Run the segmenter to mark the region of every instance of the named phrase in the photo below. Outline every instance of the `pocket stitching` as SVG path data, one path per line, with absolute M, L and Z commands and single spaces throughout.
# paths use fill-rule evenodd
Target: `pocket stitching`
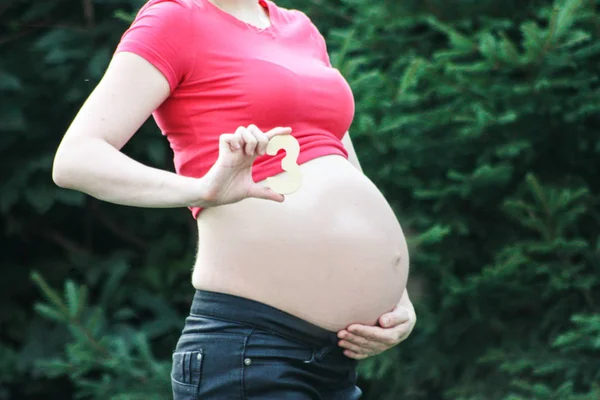
M 197 384 L 192 384 L 181 382 L 173 377 L 172 373 L 171 376 L 171 381 L 175 383 L 182 386 L 191 388 L 195 388 L 199 386 L 200 382 Z
M 173 352 L 172 359 L 174 360 L 176 355 L 183 355 L 188 354 L 192 355 L 192 359 L 196 359 L 198 368 L 198 373 L 201 374 L 203 362 L 204 362 L 204 354 L 202 349 L 198 350 L 178 352 Z M 175 378 L 173 372 L 174 365 L 172 363 L 172 370 L 170 374 L 170 378 L 172 382 L 184 387 L 189 388 L 199 389 L 201 382 L 201 376 L 198 376 L 198 383 L 191 383 L 183 382 Z M 193 380 L 192 371 L 188 370 L 187 373 L 182 374 L 184 379 L 186 379 L 185 375 L 189 374 L 189 378 Z M 198 361 L 197 357 L 198 353 L 203 356 Z
M 272 332 L 259 329 L 253 329 L 250 333 L 246 339 L 246 342 L 244 343 L 243 356 L 244 358 L 248 357 L 253 359 L 253 363 L 261 365 L 276 365 L 284 362 L 295 362 L 304 364 L 309 363 L 313 361 L 315 356 L 315 352 L 314 348 L 308 347 L 303 344 Z M 274 357 L 265 356 L 269 358 L 266 360 L 259 357 L 247 355 L 247 351 L 246 347 L 248 342 L 254 333 L 266 333 L 274 336 L 281 340 L 289 341 L 290 342 L 303 347 L 302 352 L 309 354 L 308 359 L 304 357 L 292 357 L 277 359 Z
M 242 353 L 242 357 L 240 365 L 241 374 L 240 375 L 240 392 L 242 400 L 247 400 L 246 393 L 246 381 L 245 383 L 246 367 L 245 363 L 243 360 L 245 357 L 247 344 L 251 335 L 254 333 L 255 329 L 252 329 L 246 336 L 243 343 Z

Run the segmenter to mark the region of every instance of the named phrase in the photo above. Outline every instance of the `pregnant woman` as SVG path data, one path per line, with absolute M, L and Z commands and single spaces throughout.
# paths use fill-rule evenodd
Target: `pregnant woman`
M 405 288 L 409 261 L 404 235 L 388 203 L 370 180 L 362 173 L 348 133 L 355 112 L 352 91 L 340 73 L 330 65 L 324 39 L 308 17 L 300 11 L 283 8 L 268 0 L 150 0 L 143 6 L 129 29 L 124 33 L 104 77 L 82 107 L 63 138 L 55 158 L 53 177 L 58 186 L 78 190 L 105 201 L 137 207 L 188 207 L 198 224 L 199 242 L 192 280 L 195 293 L 185 325 L 173 355 L 172 383 L 174 399 L 299 399 L 357 399 L 362 393 L 356 385 L 356 361 L 380 353 L 407 338 L 415 323 L 414 311 Z M 119 151 L 151 114 L 173 150 L 176 174 L 142 165 Z M 298 189 L 285 195 L 275 191 L 274 181 L 293 183 L 301 174 L 302 180 Z M 294 145 L 274 154 L 266 154 L 269 142 L 283 138 Z

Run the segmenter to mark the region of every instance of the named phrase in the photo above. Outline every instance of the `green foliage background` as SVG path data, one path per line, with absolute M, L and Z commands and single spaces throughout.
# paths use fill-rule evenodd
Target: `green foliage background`
M 357 102 L 357 114 L 351 132 L 363 169 L 392 203 L 411 242 L 413 300 L 420 320 L 410 339 L 392 351 L 361 363 L 361 383 L 367 399 L 544 400 L 548 399 L 597 400 L 600 396 L 600 134 L 600 0 L 413 0 L 370 2 L 364 0 L 306 1 L 279 0 L 278 5 L 303 9 L 315 22 L 327 39 L 332 61 L 350 82 Z M 52 185 L 50 172 L 54 150 L 75 113 L 100 78 L 121 35 L 143 0 L 25 0 L 0 3 L 0 266 L 0 399 L 169 399 L 169 357 L 191 299 L 190 272 L 196 240 L 195 226 L 187 210 L 148 210 L 114 206 Z M 125 148 L 126 153 L 147 164 L 171 169 L 171 153 L 151 120 Z

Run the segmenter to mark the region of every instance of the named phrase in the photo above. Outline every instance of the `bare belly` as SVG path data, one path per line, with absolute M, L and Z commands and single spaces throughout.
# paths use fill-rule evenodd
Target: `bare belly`
M 390 206 L 372 182 L 340 155 L 317 158 L 300 166 L 304 177 L 302 187 L 280 204 L 258 199 L 247 199 L 235 204 L 206 209 L 198 217 L 199 249 L 192 279 L 195 288 L 229 293 L 259 301 L 283 310 L 329 330 L 336 331 L 353 323 L 374 325 L 379 317 L 397 304 L 404 291 L 408 274 L 409 257 L 403 232 Z

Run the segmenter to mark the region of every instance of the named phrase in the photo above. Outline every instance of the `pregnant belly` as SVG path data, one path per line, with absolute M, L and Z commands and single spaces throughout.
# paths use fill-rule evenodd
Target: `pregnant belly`
M 328 156 L 315 159 L 300 166 L 304 177 L 302 187 L 281 204 L 257 199 L 247 199 L 238 203 L 204 210 L 198 218 L 199 238 L 199 249 L 192 279 L 194 287 L 238 295 L 268 304 L 288 312 L 329 330 L 336 331 L 352 323 L 375 325 L 378 317 L 395 306 L 403 293 L 407 279 L 409 262 L 406 242 L 401 228 L 387 201 L 373 183 L 341 156 Z

